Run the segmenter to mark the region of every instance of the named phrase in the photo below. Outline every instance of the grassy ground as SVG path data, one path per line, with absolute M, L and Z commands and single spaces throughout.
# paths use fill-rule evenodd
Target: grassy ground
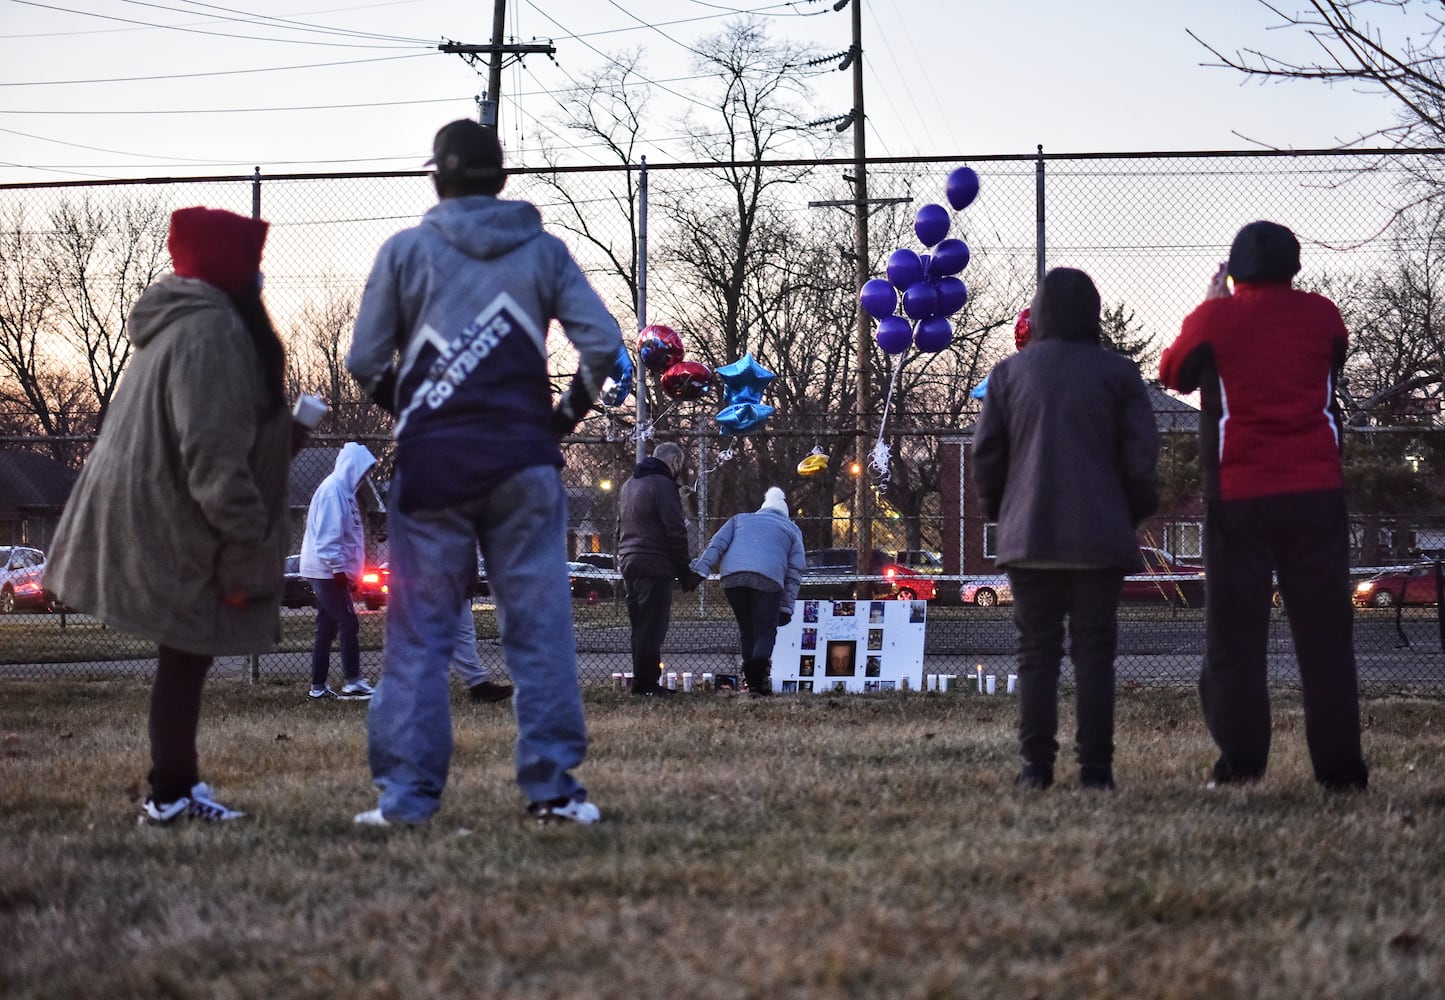
M 226 827 L 137 828 L 134 807 L 144 775 L 146 689 L 139 682 L 4 684 L 0 699 L 0 994 L 9 997 L 938 997 L 1440 997 L 1444 972 L 1445 704 L 1390 699 L 1367 703 L 1371 792 L 1327 797 L 1309 781 L 1298 702 L 1281 699 L 1271 774 L 1253 789 L 1206 792 L 1201 783 L 1213 755 L 1190 692 L 1121 692 L 1117 793 L 1081 793 L 1068 766 L 1046 794 L 1014 791 L 1013 702 L 958 694 L 785 698 L 757 701 L 699 695 L 639 704 L 609 690 L 587 692 L 594 751 L 580 774 L 605 814 L 596 828 L 537 829 L 525 824 L 511 775 L 514 726 L 508 708 L 457 703 L 454 773 L 443 810 L 426 830 L 355 830 L 351 814 L 374 804 L 364 760 L 364 704 L 307 704 L 295 687 L 213 684 L 203 721 L 202 774 L 252 818 Z

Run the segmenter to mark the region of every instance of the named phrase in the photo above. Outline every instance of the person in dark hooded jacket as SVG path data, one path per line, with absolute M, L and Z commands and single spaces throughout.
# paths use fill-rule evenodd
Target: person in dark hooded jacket
M 1215 784 L 1249 782 L 1264 775 L 1271 741 L 1266 642 L 1274 572 L 1289 616 L 1302 682 L 1306 739 L 1316 780 L 1329 790 L 1365 789 L 1369 772 L 1362 754 L 1349 570 L 1349 527 L 1341 465 L 1342 427 L 1335 390 L 1347 347 L 1347 330 L 1336 306 L 1328 298 L 1290 286 L 1300 267 L 1300 245 L 1291 230 L 1275 222 L 1258 221 L 1244 226 L 1234 238 L 1228 261 L 1212 278 L 1205 301 L 1184 319 L 1180 335 L 1160 356 L 1160 379 L 1170 389 L 1201 392 L 1200 450 L 1206 506 L 1204 541 L 1207 582 L 1205 654 L 1200 686 L 1206 724 L 1220 751 L 1211 779 Z
M 632 693 L 641 696 L 656 696 L 673 693 L 659 684 L 661 648 L 669 627 L 673 580 L 680 580 L 685 590 L 694 590 L 700 579 L 691 571 L 685 521 L 676 480 L 684 465 L 685 455 L 680 445 L 669 442 L 657 445 L 651 456 L 643 459 L 619 492 L 618 555 L 631 627 L 633 675 Z
M 1018 638 L 1021 769 L 1017 784 L 1042 789 L 1051 785 L 1057 751 L 1057 689 L 1067 620 L 1076 680 L 1077 756 L 1082 787 L 1112 789 L 1114 674 L 1118 607 L 1124 575 L 1138 565 L 1137 524 L 1157 508 L 1157 430 L 1149 397 L 1136 364 L 1101 344 L 1099 295 L 1090 277 L 1079 269 L 1055 268 L 1047 273 L 1030 307 L 1031 337 L 1026 347 L 993 367 L 975 435 L 972 458 L 985 516 L 998 522 L 996 563 L 1010 576 Z

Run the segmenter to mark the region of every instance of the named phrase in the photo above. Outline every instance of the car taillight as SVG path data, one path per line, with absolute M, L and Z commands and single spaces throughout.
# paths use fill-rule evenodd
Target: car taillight
M 362 582 L 368 584 L 377 584 L 380 580 L 380 575 L 376 572 L 365 572 L 362 577 Z
M 897 569 L 892 567 L 885 570 L 885 576 L 889 578 L 894 578 L 897 574 Z

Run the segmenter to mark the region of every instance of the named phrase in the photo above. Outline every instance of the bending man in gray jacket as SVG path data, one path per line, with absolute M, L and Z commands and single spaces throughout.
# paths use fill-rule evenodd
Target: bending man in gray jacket
M 1157 431 L 1150 399 L 1135 363 L 1101 344 L 1100 297 L 1087 273 L 1058 267 L 1046 275 L 1031 305 L 1032 337 L 1026 348 L 993 367 L 973 445 L 973 464 L 986 518 L 998 522 L 996 563 L 1007 571 L 1014 596 L 1014 616 L 1018 631 L 1021 786 L 1042 789 L 1051 785 L 1057 750 L 1057 690 L 1067 617 L 1076 682 L 1077 752 L 1082 787 L 1112 788 L 1113 724 L 1117 611 L 1124 576 L 1139 563 L 1135 527 L 1157 507 Z
M 769 487 L 759 511 L 735 515 L 717 532 L 692 568 L 704 577 L 718 567 L 724 591 L 738 623 L 744 674 L 750 693 L 757 696 L 771 695 L 771 657 L 779 625 L 789 622 L 807 563 L 801 530 L 789 519 L 786 498 L 781 488 Z

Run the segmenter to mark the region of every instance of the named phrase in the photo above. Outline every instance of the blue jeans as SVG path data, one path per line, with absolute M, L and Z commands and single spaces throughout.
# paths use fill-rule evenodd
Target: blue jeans
M 351 681 L 360 677 L 359 634 L 359 620 L 355 611 L 351 592 L 347 583 L 330 578 L 309 580 L 316 598 L 317 608 L 311 667 L 311 686 L 318 690 L 326 686 L 330 668 L 330 647 L 339 634 L 343 681 Z
M 395 503 L 390 509 L 390 588 L 383 676 L 369 709 L 369 761 L 384 818 L 419 824 L 435 814 L 445 787 L 453 744 L 447 674 L 458 630 L 458 614 L 476 572 L 475 545 L 480 542 L 496 604 L 504 656 L 515 687 L 514 706 L 518 727 L 516 774 L 518 784 L 529 800 L 585 799 L 586 791 L 569 772 L 584 760 L 587 742 L 576 664 L 570 585 L 565 563 L 566 503 L 558 468 L 537 466 L 523 469 L 481 497 L 449 509 L 404 514 Z M 399 480 L 392 481 L 392 499 L 399 495 Z

